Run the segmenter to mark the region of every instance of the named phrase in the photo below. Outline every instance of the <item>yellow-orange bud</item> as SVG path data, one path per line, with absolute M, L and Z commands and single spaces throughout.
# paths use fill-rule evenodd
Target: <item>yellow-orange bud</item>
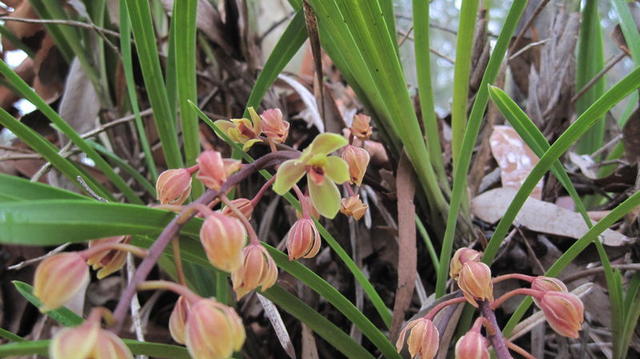
M 52 339 L 49 349 L 49 356 L 53 359 L 83 359 L 91 357 L 93 351 L 97 341 L 100 328 L 98 322 L 86 321 L 79 326 L 65 328 L 56 333 Z
M 309 218 L 301 218 L 296 221 L 291 228 L 288 234 L 287 245 L 289 260 L 295 260 L 301 258 L 313 258 L 319 251 L 321 242 L 319 233 L 313 221 Z
M 207 256 L 212 265 L 221 270 L 228 272 L 232 272 L 239 268 L 242 264 L 242 249 L 246 243 L 247 233 L 245 227 L 239 219 L 219 213 L 213 213 L 205 219 L 200 231 L 200 240 L 205 250 Z
M 180 205 L 188 198 L 191 192 L 192 178 L 190 173 L 187 169 L 182 168 L 178 169 L 170 169 L 163 172 L 159 175 L 156 184 L 157 199 L 159 200 L 161 204 Z
M 359 195 L 354 195 L 347 198 L 343 198 L 341 201 L 341 207 L 340 212 L 345 215 L 353 217 L 355 220 L 359 220 L 363 217 L 369 207 L 360 200 Z
M 180 296 L 177 301 L 170 316 L 169 323 L 169 328 L 171 336 L 177 343 L 181 344 L 185 344 L 185 331 L 186 323 L 190 309 L 190 305 L 186 299 L 182 296 Z
M 87 258 L 87 264 L 91 266 L 93 270 L 98 270 L 97 277 L 98 279 L 102 279 L 111 274 L 117 271 L 123 267 L 126 260 L 127 252 L 119 250 L 103 250 Z M 131 240 L 131 236 L 119 236 L 115 237 L 110 237 L 89 241 L 89 248 L 108 243 L 119 243 L 128 244 Z
M 247 219 L 251 219 L 252 214 L 254 209 L 253 203 L 249 199 L 245 198 L 238 198 L 231 201 L 231 204 L 235 206 Z M 228 206 L 225 206 L 222 211 L 223 214 L 231 216 L 237 217 L 235 212 Z
M 461 269 L 462 269 L 464 263 L 471 261 L 479 262 L 481 259 L 481 253 L 472 249 L 468 248 L 459 248 L 454 254 L 451 260 L 450 265 L 450 275 L 452 279 L 457 279 Z
M 487 339 L 477 331 L 471 330 L 459 339 L 455 347 L 455 359 L 489 359 L 490 355 L 489 355 Z
M 421 318 L 409 322 L 401 332 L 396 343 L 396 347 L 398 352 L 402 350 L 407 332 L 409 332 L 409 336 L 407 343 L 410 355 L 413 358 L 419 355 L 421 359 L 431 359 L 436 356 L 439 346 L 439 333 L 433 322 L 430 320 L 425 318 Z
M 364 141 L 368 139 L 372 134 L 372 129 L 370 123 L 371 119 L 369 116 L 362 114 L 358 114 L 354 116 L 351 128 L 351 133 L 358 138 Z
M 276 108 L 277 109 L 269 109 L 265 111 L 261 114 L 262 119 L 261 123 L 262 131 L 266 137 L 275 143 L 284 143 L 288 135 L 290 125 L 289 122 L 283 120 L 283 116 L 281 110 Z
M 67 252 L 54 255 L 43 260 L 38 266 L 35 273 L 34 282 L 34 294 L 42 303 L 41 311 L 44 312 L 61 307 L 83 288 L 87 285 L 90 279 L 89 274 L 89 268 L 84 259 L 80 254 L 73 252 Z
M 535 277 L 531 283 L 531 289 L 542 291 L 542 292 L 551 291 L 568 292 L 566 285 L 560 280 L 556 278 L 543 276 Z M 533 300 L 539 307 L 538 299 L 534 297 Z
M 458 277 L 458 284 L 468 302 L 478 308 L 478 304 L 476 300 L 489 301 L 493 301 L 493 285 L 490 268 L 482 262 L 468 261 L 463 266 Z
M 558 291 L 545 291 L 538 300 L 538 305 L 542 310 L 547 321 L 552 328 L 559 334 L 566 337 L 574 338 L 578 338 L 584 319 L 584 307 L 582 302 L 578 297 L 571 293 Z
M 367 150 L 363 149 L 363 148 L 351 145 L 347 145 L 343 150 L 341 156 L 343 160 L 347 163 L 349 168 L 350 182 L 357 185 L 361 185 L 368 166 L 370 160 L 370 156 Z
M 263 246 L 259 244 L 251 244 L 243 249 L 243 263 L 241 267 L 232 273 L 231 277 L 233 284 L 233 288 L 236 293 L 238 300 L 245 296 L 249 292 L 259 287 L 263 291 L 274 285 L 278 276 L 278 269 L 273 259 Z
M 240 318 L 233 309 L 222 304 L 212 299 L 202 299 L 192 304 L 188 317 L 186 325 L 186 346 L 192 358 L 197 359 L 224 359 L 229 358 L 234 351 L 239 351 L 244 343 L 246 336 L 242 322 Z

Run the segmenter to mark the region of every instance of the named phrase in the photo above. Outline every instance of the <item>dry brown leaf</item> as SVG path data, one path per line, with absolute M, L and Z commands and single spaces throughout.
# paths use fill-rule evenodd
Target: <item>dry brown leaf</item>
M 6 21 L 3 25 L 19 39 L 23 39 L 31 37 L 43 30 L 43 26 L 39 24 L 15 21 Z M 38 19 L 38 16 L 36 12 L 32 7 L 29 1 L 24 1 L 16 7 L 14 12 L 9 15 L 9 17 L 32 19 Z M 3 50 L 15 50 L 16 48 L 12 42 L 7 38 L 3 36 L 2 41 Z
M 280 343 L 283 348 L 290 358 L 295 359 L 296 357 L 295 350 L 291 341 L 289 334 L 280 314 L 276 306 L 270 300 L 258 293 L 256 293 L 258 299 L 263 307 L 265 315 L 271 324 Z
M 531 231 L 579 239 L 589 230 L 580 214 L 551 203 L 542 201 L 529 197 L 516 217 L 514 224 L 525 227 Z M 498 188 L 486 192 L 472 199 L 472 213 L 481 220 L 490 223 L 495 223 L 503 217 L 516 194 L 517 190 L 510 188 Z M 631 244 L 632 240 L 628 237 L 618 232 L 607 229 L 601 235 L 602 243 L 609 246 L 619 246 Z
M 77 59 L 74 59 L 71 65 L 62 97 L 59 108 L 60 116 L 78 132 L 81 133 L 87 132 L 95 126 L 95 121 L 100 109 L 100 103 L 96 92 Z
M 588 155 L 580 155 L 571 151 L 569 154 L 569 158 L 573 164 L 577 166 L 581 170 L 582 174 L 591 179 L 595 179 L 598 177 L 596 172 L 593 170 L 595 164 L 594 160 Z
M 630 117 L 623 129 L 623 141 L 625 152 L 625 157 L 629 162 L 634 163 L 640 161 L 640 108 L 638 108 Z
M 390 333 L 390 338 L 396 338 L 399 332 L 406 310 L 410 304 L 415 286 L 415 280 L 417 275 L 416 234 L 415 216 L 416 216 L 413 200 L 415 193 L 415 184 L 413 176 L 412 167 L 406 155 L 402 155 L 397 172 L 396 185 L 398 200 L 398 244 L 399 248 L 398 261 L 398 283 L 396 291 L 393 312 L 393 318 Z
M 503 187 L 519 189 L 535 165 L 538 163 L 539 159 L 526 144 L 514 129 L 508 126 L 495 126 L 490 138 L 491 151 L 501 170 L 501 177 Z M 541 180 L 534 189 L 531 196 L 540 200 L 542 193 L 543 183 Z

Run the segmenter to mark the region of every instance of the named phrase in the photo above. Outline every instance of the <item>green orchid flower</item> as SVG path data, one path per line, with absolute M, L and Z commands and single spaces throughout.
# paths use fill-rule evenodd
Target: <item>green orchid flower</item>
M 334 218 L 340 208 L 340 192 L 336 184 L 342 184 L 350 179 L 348 164 L 341 157 L 328 155 L 349 143 L 345 138 L 337 134 L 325 133 L 317 136 L 311 144 L 303 151 L 301 156 L 297 159 L 285 161 L 278 169 L 273 189 L 277 193 L 282 195 L 288 192 L 306 173 L 310 199 L 314 206 L 321 215 L 328 218 Z

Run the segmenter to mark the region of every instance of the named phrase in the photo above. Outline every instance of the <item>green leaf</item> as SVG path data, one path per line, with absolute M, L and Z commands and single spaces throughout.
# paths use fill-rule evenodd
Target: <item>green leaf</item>
M 83 322 L 83 318 L 82 318 L 67 308 L 63 306 L 62 308 L 46 312 L 45 314 L 59 323 L 64 326 L 67 327 L 77 326 Z M 20 294 L 31 303 L 39 309 L 42 305 L 39 299 L 32 294 L 33 289 L 29 284 L 19 281 L 14 281 L 12 282 Z
M 84 196 L 62 189 L 37 182 L 33 182 L 19 177 L 5 174 L 0 174 L 0 202 L 36 200 L 53 199 L 87 200 L 91 200 L 91 198 Z
M 191 359 L 186 348 L 180 346 L 148 342 L 141 342 L 129 339 L 123 339 L 124 343 L 127 345 L 134 355 L 145 355 L 157 358 L 180 359 Z M 11 356 L 20 356 L 37 355 L 48 356 L 48 348 L 50 344 L 51 340 L 40 340 L 38 341 L 28 341 L 24 342 L 7 344 L 0 346 L 0 357 Z
M 23 342 L 27 340 L 3 328 L 0 328 L 0 337 L 1 337 L 9 341 L 16 342 Z

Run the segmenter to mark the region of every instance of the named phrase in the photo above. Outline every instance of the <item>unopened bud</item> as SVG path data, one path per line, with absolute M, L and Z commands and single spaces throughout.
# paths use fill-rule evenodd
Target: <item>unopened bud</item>
M 241 319 L 233 309 L 222 304 L 212 299 L 202 299 L 192 304 L 186 325 L 186 346 L 192 358 L 197 359 L 225 359 L 230 357 L 234 351 L 239 351 L 244 343 L 246 336 Z
M 343 198 L 341 201 L 341 207 L 340 212 L 345 215 L 353 217 L 355 220 L 359 220 L 363 217 L 369 207 L 360 200 L 359 195 L 354 195 L 347 198 Z
M 559 334 L 566 337 L 574 338 L 578 338 L 584 319 L 584 307 L 582 302 L 578 297 L 571 293 L 558 291 L 545 291 L 538 300 L 538 305 L 542 310 L 547 321 L 552 328 Z
M 90 358 L 96 344 L 100 328 L 98 322 L 87 321 L 76 327 L 67 327 L 57 332 L 52 339 L 49 349 L 49 356 L 53 359 L 81 359 Z
M 44 312 L 58 308 L 62 306 L 66 303 L 77 293 L 88 284 L 90 279 L 89 272 L 89 268 L 84 259 L 80 254 L 73 252 L 67 252 L 51 256 L 42 261 L 38 266 L 35 273 L 34 282 L 34 294 L 43 304 L 40 310 Z
M 87 258 L 87 264 L 91 266 L 93 270 L 98 270 L 97 277 L 98 279 L 102 279 L 122 268 L 126 260 L 127 252 L 119 250 L 107 250 L 101 251 Z M 108 243 L 119 243 L 128 244 L 131 240 L 131 236 L 119 236 L 115 237 L 110 237 L 89 241 L 89 248 Z
M 369 116 L 362 114 L 358 114 L 354 116 L 351 128 L 351 133 L 358 138 L 363 141 L 368 139 L 372 134 L 372 129 L 370 123 L 371 119 Z
M 402 350 L 407 332 L 409 332 L 409 337 L 407 340 L 408 349 L 411 356 L 413 358 L 419 355 L 421 359 L 431 359 L 436 356 L 439 346 L 439 331 L 431 320 L 425 318 L 421 318 L 409 322 L 400 333 L 396 344 L 396 348 L 399 353 Z
M 468 261 L 463 266 L 459 274 L 457 282 L 464 295 L 468 302 L 478 308 L 477 300 L 488 301 L 493 301 L 493 285 L 490 268 L 482 262 Z
M 109 331 L 101 329 L 99 332 L 93 355 L 89 358 L 132 359 L 134 358 L 130 350 L 118 336 Z
M 252 214 L 254 209 L 253 203 L 249 199 L 245 198 L 238 198 L 231 201 L 231 204 L 237 208 L 247 219 L 251 219 Z M 228 205 L 222 209 L 222 213 L 229 216 L 237 217 L 235 212 Z
M 277 109 L 269 109 L 263 112 L 261 116 L 263 121 L 261 123 L 262 127 L 262 131 L 266 137 L 275 143 L 284 143 L 288 135 L 290 125 L 289 122 L 283 120 L 283 116 L 281 110 L 276 108 Z
M 471 330 L 459 339 L 455 347 L 455 359 L 489 359 L 490 357 L 488 349 L 488 344 L 486 339 L 479 331 Z
M 259 244 L 251 244 L 243 249 L 243 263 L 241 267 L 232 273 L 231 277 L 233 284 L 233 288 L 236 293 L 238 300 L 245 296 L 249 292 L 260 287 L 262 291 L 266 290 L 275 284 L 278 276 L 278 269 L 273 259 L 263 246 Z
M 368 166 L 370 160 L 370 156 L 368 152 L 363 148 L 351 145 L 347 145 L 343 150 L 341 156 L 343 160 L 347 163 L 349 168 L 350 182 L 357 185 L 361 185 Z
M 157 199 L 159 200 L 161 204 L 182 205 L 189 196 L 191 192 L 192 179 L 191 174 L 187 169 L 180 168 L 178 169 L 170 169 L 163 172 L 159 175 L 156 184 Z
M 207 256 L 212 265 L 221 270 L 228 272 L 232 272 L 240 267 L 242 263 L 242 249 L 246 243 L 247 235 L 246 229 L 239 219 L 219 213 L 214 213 L 206 217 L 200 231 L 200 240 L 205 250 Z
M 556 278 L 543 276 L 535 277 L 531 283 L 531 289 L 538 290 L 544 292 L 549 291 L 568 292 L 566 285 L 560 280 Z M 539 307 L 538 299 L 534 297 L 533 300 Z
M 481 259 L 481 253 L 472 249 L 468 248 L 459 248 L 454 254 L 451 260 L 450 265 L 450 275 L 452 279 L 457 279 L 460 272 L 464 264 L 465 263 L 471 261 L 479 262 Z
M 319 251 L 321 242 L 319 233 L 312 219 L 308 218 L 303 218 L 296 221 L 291 228 L 288 234 L 287 245 L 289 260 L 295 260 L 301 258 L 313 258 Z
M 208 150 L 201 153 L 198 158 L 197 161 L 199 165 L 199 171 L 197 177 L 205 186 L 218 191 L 229 175 L 240 169 L 240 161 L 229 159 L 223 159 L 219 152 L 212 150 Z
M 177 343 L 181 344 L 185 344 L 185 331 L 186 323 L 190 309 L 190 305 L 186 299 L 182 296 L 180 296 L 177 301 L 170 316 L 169 323 L 169 328 L 171 336 Z

